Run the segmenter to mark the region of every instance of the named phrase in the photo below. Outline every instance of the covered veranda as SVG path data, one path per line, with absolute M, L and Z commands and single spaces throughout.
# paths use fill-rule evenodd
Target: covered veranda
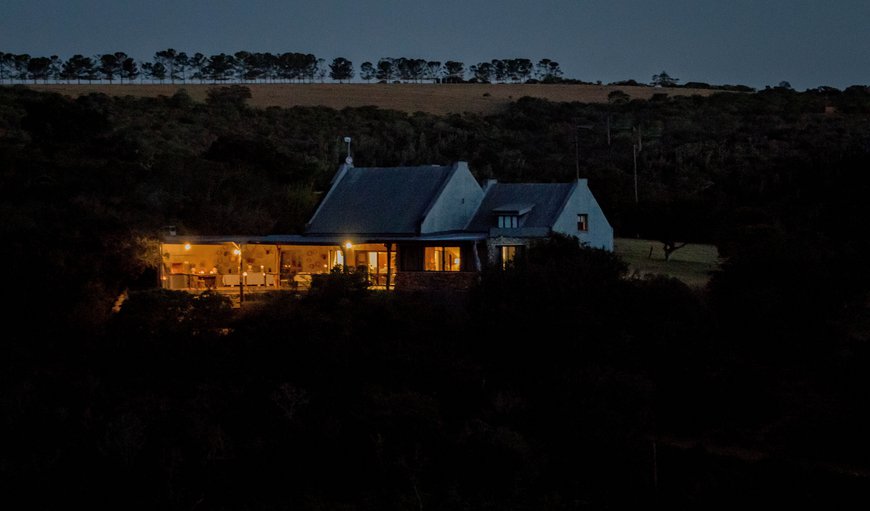
M 387 290 L 395 288 L 398 273 L 420 275 L 413 280 L 420 280 L 428 274 L 462 273 L 480 271 L 477 246 L 483 236 L 466 234 L 388 238 L 373 236 L 367 237 L 348 235 L 323 236 L 277 235 L 255 237 L 247 236 L 167 236 L 160 243 L 160 279 L 162 288 L 192 292 L 215 291 L 244 300 L 244 295 L 272 291 L 305 291 L 309 289 L 314 275 L 328 273 L 335 268 L 365 273 L 372 288 Z

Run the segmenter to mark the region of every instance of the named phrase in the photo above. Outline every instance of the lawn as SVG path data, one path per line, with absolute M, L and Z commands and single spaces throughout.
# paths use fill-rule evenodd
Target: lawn
M 710 279 L 710 272 L 718 268 L 719 258 L 718 249 L 714 245 L 700 244 L 689 244 L 673 253 L 669 262 L 665 260 L 662 242 L 657 241 L 627 238 L 615 238 L 614 243 L 614 249 L 616 254 L 629 264 L 629 272 L 641 275 L 650 274 L 660 274 L 674 277 L 693 287 L 704 287 Z

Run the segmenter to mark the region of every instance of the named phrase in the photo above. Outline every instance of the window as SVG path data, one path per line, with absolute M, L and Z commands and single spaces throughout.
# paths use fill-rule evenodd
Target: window
M 514 215 L 498 215 L 498 228 L 518 228 L 518 216 Z
M 588 214 L 577 214 L 577 230 L 583 232 L 588 231 Z
M 328 252 L 328 261 L 329 261 L 327 270 L 331 270 L 333 268 L 337 266 L 343 266 L 345 263 L 344 252 L 340 249 L 330 249 Z
M 511 245 L 507 246 L 500 246 L 500 256 L 502 268 L 506 268 L 510 263 L 523 253 L 524 246 L 520 245 Z
M 461 265 L 461 254 L 460 247 L 425 247 L 425 262 L 424 269 L 427 271 L 460 271 Z

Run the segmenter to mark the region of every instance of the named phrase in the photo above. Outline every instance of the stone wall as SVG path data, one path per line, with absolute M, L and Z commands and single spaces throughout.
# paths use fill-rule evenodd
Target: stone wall
M 395 289 L 401 291 L 417 291 L 460 290 L 469 290 L 478 280 L 480 275 L 476 272 L 409 272 L 405 271 L 397 274 L 395 278 Z

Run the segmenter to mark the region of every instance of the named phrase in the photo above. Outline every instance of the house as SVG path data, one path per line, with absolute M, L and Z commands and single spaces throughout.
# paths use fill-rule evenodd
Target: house
M 575 236 L 583 243 L 593 247 L 613 251 L 613 231 L 597 202 L 588 187 L 587 180 L 581 179 L 570 183 L 498 183 L 494 181 L 487 182 L 484 189 L 484 198 L 479 208 L 466 227 L 466 231 L 485 233 L 487 242 L 487 256 L 489 261 L 505 264 L 511 260 L 533 240 L 543 238 L 554 232 Z
M 584 179 L 568 183 L 546 184 L 499 183 L 491 179 L 481 187 L 464 161 L 445 166 L 383 167 L 356 167 L 342 164 L 302 235 L 188 237 L 170 236 L 160 245 L 163 261 L 161 277 L 164 287 L 175 289 L 213 288 L 240 291 L 307 287 L 313 275 L 328 272 L 337 265 L 365 271 L 373 286 L 385 288 L 420 289 L 469 287 L 480 269 L 489 264 L 505 265 L 534 240 L 556 232 L 574 236 L 587 245 L 612 251 L 613 231 Z

